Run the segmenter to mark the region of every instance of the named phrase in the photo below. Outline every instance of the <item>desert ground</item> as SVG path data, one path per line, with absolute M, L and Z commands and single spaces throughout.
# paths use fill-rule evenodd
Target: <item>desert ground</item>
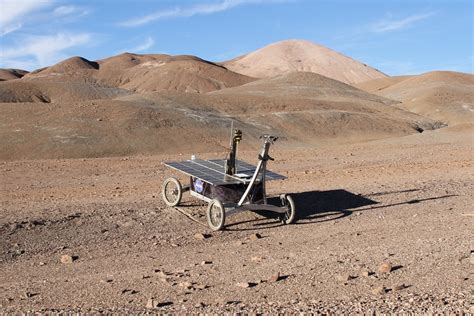
M 75 57 L 55 65 L 29 73 L 19 70 L 2 70 L 0 86 L 0 254 L 0 313 L 33 312 L 198 313 L 403 313 L 474 313 L 474 277 L 473 140 L 474 75 L 449 72 L 433 72 L 416 76 L 391 77 L 353 60 L 309 43 L 289 41 L 271 46 L 227 62 L 213 63 L 191 56 L 121 54 L 98 62 Z M 271 133 L 282 137 L 271 147 L 269 169 L 284 175 L 288 179 L 268 182 L 268 194 L 273 198 L 288 192 L 296 202 L 298 222 L 287 226 L 267 214 L 243 212 L 227 218 L 225 230 L 213 232 L 206 225 L 205 211 L 207 204 L 186 195 L 178 208 L 166 206 L 161 197 L 161 183 L 169 176 L 178 177 L 185 185 L 189 179 L 165 167 L 162 162 L 189 159 L 192 153 L 203 159 L 222 158 L 227 154 L 229 123 L 232 118 L 244 134 L 238 158 L 256 164 L 260 134 Z M 307 57 L 309 51 L 342 66 L 322 74 L 317 59 Z M 272 60 L 283 68 L 273 67 Z

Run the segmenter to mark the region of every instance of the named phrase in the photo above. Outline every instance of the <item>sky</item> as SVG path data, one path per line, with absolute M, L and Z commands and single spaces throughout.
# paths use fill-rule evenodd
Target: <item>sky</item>
M 255 50 L 271 43 L 287 39 L 304 39 L 330 48 L 376 68 L 389 75 L 417 74 L 435 70 L 448 70 L 474 73 L 474 16 L 472 0 L 362 0 L 174 0 L 0 0 L 0 68 L 15 68 L 31 70 L 51 65 L 72 56 L 80 56 L 93 61 L 126 52 L 145 54 L 154 53 L 195 55 L 210 61 L 221 61 L 230 59 Z

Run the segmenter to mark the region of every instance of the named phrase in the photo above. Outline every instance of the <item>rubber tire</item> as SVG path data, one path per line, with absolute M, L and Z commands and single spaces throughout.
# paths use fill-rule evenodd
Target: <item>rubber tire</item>
M 283 195 L 281 198 L 282 202 L 282 206 L 286 206 L 283 203 L 283 199 L 290 208 L 289 212 L 280 215 L 280 219 L 282 223 L 287 225 L 290 224 L 294 223 L 297 219 L 296 212 L 295 204 L 291 196 L 287 195 Z
M 181 183 L 176 178 L 172 177 L 166 179 L 163 183 L 162 188 L 162 197 L 165 204 L 171 207 L 178 206 L 181 201 L 183 192 Z M 169 183 L 173 183 L 178 191 L 178 196 L 177 198 L 174 202 L 169 200 L 168 201 L 168 197 L 166 195 L 166 188 Z
M 225 209 L 221 201 L 214 199 L 208 205 L 206 215 L 208 226 L 212 229 L 210 230 L 217 231 L 221 230 L 224 228 L 225 220 Z M 218 224 L 214 224 L 211 219 L 211 211 L 214 206 L 218 207 L 221 213 L 221 220 Z

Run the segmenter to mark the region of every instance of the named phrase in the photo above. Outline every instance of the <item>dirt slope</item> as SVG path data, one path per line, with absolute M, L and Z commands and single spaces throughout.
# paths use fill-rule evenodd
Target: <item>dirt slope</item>
M 0 69 L 0 81 L 4 81 L 21 78 L 22 77 L 27 74 L 28 74 L 28 71 L 23 70 L 19 69 Z
M 271 77 L 285 73 L 297 71 L 314 72 L 346 83 L 353 84 L 374 79 L 388 77 L 379 71 L 353 59 L 327 48 L 308 41 L 300 40 L 286 40 L 269 45 L 258 50 L 222 63 L 225 67 L 233 71 L 257 78 Z
M 356 84 L 354 86 L 362 90 L 366 91 L 370 93 L 375 93 L 397 83 L 398 83 L 412 77 L 413 76 L 395 76 L 393 77 L 388 77 L 366 81 Z
M 26 80 L 22 79 L 12 81 L 0 82 L 0 102 L 9 103 L 36 102 L 43 102 L 47 103 L 56 102 L 74 102 L 101 99 L 111 99 L 118 96 L 128 94 L 128 90 L 103 85 L 98 83 L 93 80 L 90 82 L 72 81 L 74 82 L 63 81 L 58 79 L 54 80 Z
M 207 152 L 227 147 L 228 135 L 231 119 L 244 131 L 247 148 L 256 148 L 259 134 L 270 133 L 281 136 L 289 146 L 329 143 L 342 143 L 406 135 L 437 127 L 433 121 L 399 109 L 390 105 L 393 101 L 359 90 L 353 87 L 313 73 L 294 73 L 270 79 L 262 79 L 242 86 L 205 94 L 170 91 L 115 96 L 115 99 L 74 102 L 54 102 L 42 105 L 32 103 L 14 104 L 0 104 L 0 139 L 1 159 L 53 158 L 118 156 L 139 154 Z
M 386 80 L 391 82 L 379 87 L 380 80 L 361 84 L 360 87 L 369 91 L 388 98 L 401 101 L 400 107 L 427 117 L 446 122 L 451 125 L 469 123 L 474 123 L 474 75 L 462 73 L 445 71 L 428 72 L 422 75 Z

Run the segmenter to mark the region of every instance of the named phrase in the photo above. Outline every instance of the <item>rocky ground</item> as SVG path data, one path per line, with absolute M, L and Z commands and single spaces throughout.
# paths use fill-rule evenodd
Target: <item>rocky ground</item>
M 212 233 L 204 224 L 205 204 L 186 197 L 181 209 L 192 215 L 193 221 L 176 210 L 165 206 L 160 197 L 160 186 L 165 177 L 174 174 L 161 165 L 162 161 L 188 158 L 186 156 L 157 156 L 91 159 L 13 161 L 0 163 L 1 181 L 0 251 L 0 312 L 57 311 L 170 312 L 196 313 L 235 312 L 265 313 L 310 311 L 317 313 L 368 312 L 473 313 L 474 258 L 473 229 L 473 145 L 471 132 L 443 129 L 416 135 L 351 145 L 291 150 L 275 144 L 270 154 L 277 159 L 269 165 L 272 170 L 287 175 L 288 180 L 269 182 L 269 194 L 292 193 L 301 217 L 297 224 L 286 226 L 273 219 L 250 213 L 242 213 L 227 219 L 227 230 Z M 240 157 L 250 162 L 256 161 L 255 152 L 244 152 Z M 223 153 L 214 153 L 205 157 L 221 157 Z

